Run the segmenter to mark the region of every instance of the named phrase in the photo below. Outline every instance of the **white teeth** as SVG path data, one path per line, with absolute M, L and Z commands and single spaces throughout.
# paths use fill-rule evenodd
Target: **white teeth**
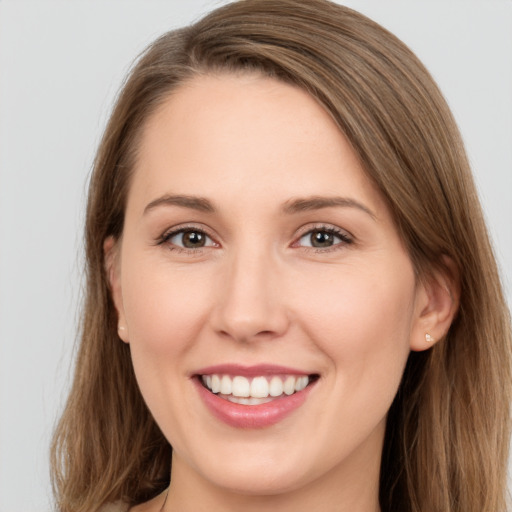
M 258 405 L 272 401 L 272 398 L 255 398 L 251 397 L 247 398 L 237 397 L 231 395 L 227 397 L 227 400 L 231 402 L 246 405 Z
M 269 393 L 269 385 L 267 379 L 264 377 L 257 377 L 252 380 L 251 384 L 250 393 L 251 397 L 258 398 L 264 398 L 268 397 Z
M 283 394 L 283 383 L 280 377 L 274 376 L 271 380 L 270 382 L 269 391 L 270 396 L 275 397 L 279 396 Z
M 212 375 L 211 386 L 211 391 L 214 393 L 218 393 L 220 390 L 220 383 L 221 385 L 220 379 L 218 375 Z
M 235 376 L 232 381 L 232 395 L 236 397 L 250 397 L 250 384 L 248 379 L 242 376 Z
M 309 383 L 309 376 L 274 376 L 270 378 L 265 376 L 261 376 L 255 377 L 251 380 L 243 376 L 214 375 L 203 375 L 202 380 L 203 384 L 214 393 L 219 393 L 225 398 L 233 402 L 248 405 L 255 405 L 271 401 L 274 397 L 278 397 L 284 394 L 291 395 L 296 392 L 302 391 Z
M 309 381 L 308 377 L 306 376 L 305 376 L 297 379 L 295 385 L 295 391 L 300 391 L 306 387 Z
M 230 395 L 232 391 L 231 377 L 224 375 L 221 380 L 220 389 L 220 393 L 226 395 Z
M 294 393 L 295 391 L 295 383 L 296 379 L 294 377 L 290 376 L 288 377 L 287 377 L 284 383 L 283 389 L 285 394 L 290 395 Z

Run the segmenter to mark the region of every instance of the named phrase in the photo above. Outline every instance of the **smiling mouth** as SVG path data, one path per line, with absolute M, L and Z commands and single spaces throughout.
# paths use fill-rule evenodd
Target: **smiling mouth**
M 223 399 L 233 403 L 245 405 L 258 405 L 268 403 L 287 396 L 290 396 L 303 390 L 317 380 L 319 376 L 317 374 L 307 375 L 270 375 L 247 377 L 239 375 L 215 374 L 199 375 L 202 385 L 212 393 Z

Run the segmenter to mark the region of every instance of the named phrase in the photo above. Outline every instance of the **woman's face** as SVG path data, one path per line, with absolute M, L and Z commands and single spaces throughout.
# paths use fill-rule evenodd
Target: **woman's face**
M 275 494 L 336 480 L 356 488 L 377 480 L 387 411 L 395 395 L 413 340 L 425 336 L 421 324 L 426 292 L 416 282 L 413 268 L 382 197 L 365 175 L 351 147 L 327 113 L 305 92 L 280 82 L 257 76 L 200 76 L 174 92 L 145 125 L 128 199 L 123 237 L 115 248 L 112 283 L 123 339 L 129 343 L 138 384 L 154 418 L 173 447 L 173 479 L 185 475 L 208 485 L 241 493 Z

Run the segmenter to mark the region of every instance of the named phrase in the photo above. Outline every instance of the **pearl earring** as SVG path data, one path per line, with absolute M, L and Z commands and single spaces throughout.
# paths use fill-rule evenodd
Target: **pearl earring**
M 433 337 L 428 333 L 425 334 L 425 339 L 427 343 L 433 343 L 435 341 Z

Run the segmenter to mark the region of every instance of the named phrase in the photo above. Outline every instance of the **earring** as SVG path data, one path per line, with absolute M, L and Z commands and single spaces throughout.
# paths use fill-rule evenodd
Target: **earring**
M 433 343 L 435 341 L 433 337 L 428 333 L 426 333 L 425 336 L 425 341 L 428 343 Z
M 124 331 L 125 329 L 125 327 L 120 325 L 119 327 L 118 325 L 118 331 Z

